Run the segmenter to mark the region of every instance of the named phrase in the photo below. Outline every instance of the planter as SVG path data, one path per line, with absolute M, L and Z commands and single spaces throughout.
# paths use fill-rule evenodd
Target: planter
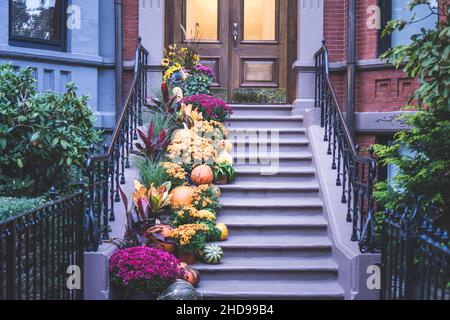
M 228 183 L 228 177 L 224 176 L 226 177 L 223 177 L 219 179 L 217 179 L 216 184 L 219 185 L 227 185 Z
M 187 263 L 185 264 L 191 265 L 195 263 L 196 259 L 196 255 L 193 253 L 189 253 L 191 254 L 178 254 L 178 259 L 182 262 Z
M 156 300 L 158 296 L 155 294 L 150 292 L 142 291 L 130 291 L 127 295 L 126 299 L 130 301 L 151 301 Z

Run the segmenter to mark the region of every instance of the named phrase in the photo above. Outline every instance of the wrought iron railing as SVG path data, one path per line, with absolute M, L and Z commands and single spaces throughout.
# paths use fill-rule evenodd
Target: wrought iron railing
M 130 167 L 130 155 L 134 148 L 133 143 L 138 138 L 136 129 L 143 124 L 142 113 L 143 108 L 147 94 L 147 75 L 146 66 L 148 62 L 148 52 L 140 43 L 136 50 L 135 69 L 132 85 L 117 122 L 110 144 L 103 147 L 104 154 L 100 155 L 93 155 L 89 158 L 87 166 L 88 185 L 86 225 L 87 243 L 87 251 L 96 251 L 102 240 L 108 240 L 110 231 L 110 222 L 115 221 L 115 216 L 114 203 L 120 202 L 119 187 L 121 184 L 125 184 L 125 169 Z M 92 147 L 92 153 L 95 153 L 95 147 Z
M 321 109 L 321 125 L 324 129 L 324 139 L 328 144 L 327 153 L 332 156 L 332 169 L 337 171 L 336 185 L 342 188 L 341 202 L 347 205 L 346 220 L 353 225 L 352 230 L 351 241 L 358 241 L 362 253 L 378 251 L 378 242 L 375 236 L 375 204 L 373 196 L 374 182 L 376 178 L 377 164 L 373 157 L 367 157 L 360 155 L 360 147 L 355 145 L 344 118 L 343 110 L 339 104 L 335 91 L 329 77 L 329 68 L 328 51 L 324 44 L 320 50 L 315 54 L 315 107 Z M 374 154 L 371 148 L 368 153 Z
M 430 207 L 425 210 L 419 200 L 413 207 L 404 206 L 395 211 L 387 212 L 382 231 L 382 278 L 381 299 L 386 300 L 450 300 L 450 245 L 448 231 L 443 232 L 434 226 L 435 208 Z
M 0 300 L 78 300 L 83 298 L 82 283 L 82 273 L 77 271 L 82 270 L 83 264 L 84 243 L 83 234 L 84 196 L 82 191 L 74 195 L 56 200 L 56 194 L 53 189 L 50 202 L 44 207 L 0 223 Z M 74 280 L 68 287 L 68 276 L 73 272 Z

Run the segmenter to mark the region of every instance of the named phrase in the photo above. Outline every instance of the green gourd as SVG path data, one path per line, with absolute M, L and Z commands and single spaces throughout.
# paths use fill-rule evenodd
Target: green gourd
M 223 250 L 220 246 L 216 245 L 206 245 L 203 250 L 202 255 L 202 261 L 208 264 L 220 264 L 222 260 L 224 254 Z

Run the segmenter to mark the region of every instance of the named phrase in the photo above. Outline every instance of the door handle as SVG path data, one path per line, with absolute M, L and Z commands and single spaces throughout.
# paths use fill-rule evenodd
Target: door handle
M 239 27 L 238 23 L 234 22 L 236 23 L 233 23 L 233 27 L 232 34 L 234 42 L 234 50 L 237 50 L 238 41 L 239 37 L 239 31 L 238 27 Z

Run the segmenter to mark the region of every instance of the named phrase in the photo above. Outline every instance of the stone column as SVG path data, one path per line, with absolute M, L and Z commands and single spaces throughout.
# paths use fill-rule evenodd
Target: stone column
M 149 65 L 152 66 L 154 71 L 149 74 L 148 84 L 150 93 L 161 85 L 161 75 L 158 71 L 163 55 L 164 46 L 165 18 L 165 0 L 139 0 L 139 35 L 142 39 L 142 44 L 149 52 Z
M 314 87 L 314 54 L 322 46 L 323 32 L 324 10 L 324 0 L 299 0 L 298 37 L 298 60 L 294 63 L 294 67 L 297 74 L 297 98 L 294 102 L 294 113 L 301 114 L 305 109 L 314 107 L 314 96 L 315 92 Z

